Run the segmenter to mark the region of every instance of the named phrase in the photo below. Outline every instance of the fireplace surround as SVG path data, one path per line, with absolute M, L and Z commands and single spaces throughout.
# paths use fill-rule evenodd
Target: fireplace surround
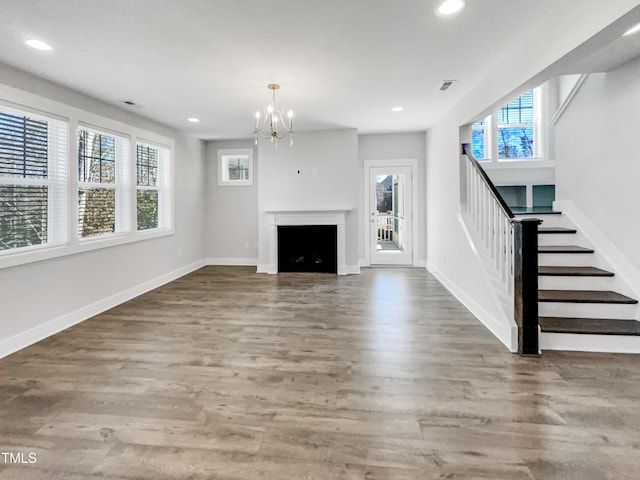
M 336 257 L 337 261 L 336 270 L 337 274 L 342 275 L 347 274 L 346 257 L 345 221 L 346 213 L 350 210 L 309 210 L 301 211 L 289 210 L 271 211 L 262 212 L 266 215 L 267 237 L 264 246 L 267 250 L 268 256 L 268 264 L 259 269 L 260 272 L 274 274 L 278 273 L 278 267 L 279 263 L 278 254 L 278 226 L 303 226 L 324 225 L 335 226 L 336 234 Z

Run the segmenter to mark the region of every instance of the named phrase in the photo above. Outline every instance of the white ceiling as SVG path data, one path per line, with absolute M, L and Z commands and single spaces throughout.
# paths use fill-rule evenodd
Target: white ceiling
M 353 127 L 364 133 L 425 130 L 495 68 L 508 68 L 508 57 L 525 53 L 528 38 L 569 26 L 580 0 L 467 0 L 467 8 L 455 18 L 441 18 L 434 14 L 436 0 L 57 0 L 0 0 L 0 61 L 205 139 L 251 137 L 254 112 L 270 100 L 269 82 L 279 83 L 278 102 L 295 111 L 296 130 Z M 47 41 L 55 48 L 50 52 L 37 52 L 23 45 L 24 40 L 34 37 Z M 443 80 L 458 80 L 447 92 L 437 90 Z M 200 124 L 189 124 L 186 119 L 192 115 L 201 119 Z M 391 113 L 393 106 L 404 106 L 404 112 Z M 124 106 L 125 99 L 136 103 L 135 107 Z

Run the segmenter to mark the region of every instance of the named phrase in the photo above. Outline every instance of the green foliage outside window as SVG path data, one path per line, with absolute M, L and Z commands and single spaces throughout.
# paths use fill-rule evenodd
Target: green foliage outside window
M 158 228 L 158 190 L 137 190 L 137 230 L 144 230 Z

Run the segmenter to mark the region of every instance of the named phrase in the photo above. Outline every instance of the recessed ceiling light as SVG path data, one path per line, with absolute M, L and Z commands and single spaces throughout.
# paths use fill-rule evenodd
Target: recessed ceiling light
M 440 16 L 450 16 L 460 12 L 465 6 L 465 0 L 443 0 L 440 4 L 436 10 L 436 13 Z
M 187 119 L 189 122 L 194 123 L 198 123 L 201 121 L 197 118 L 195 117 L 191 117 Z
M 623 35 L 624 36 L 629 36 L 637 33 L 640 32 L 640 23 L 638 23 L 638 24 L 626 31 Z
M 52 50 L 52 47 L 44 41 L 36 39 L 30 39 L 25 41 L 25 44 L 32 48 L 43 51 L 48 51 Z
M 400 106 L 396 106 L 391 109 L 393 113 L 394 112 L 399 112 L 404 110 L 404 108 Z

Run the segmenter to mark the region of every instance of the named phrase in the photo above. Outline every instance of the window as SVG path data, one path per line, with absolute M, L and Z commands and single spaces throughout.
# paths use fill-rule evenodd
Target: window
M 235 149 L 233 150 L 218 150 L 219 176 L 218 185 L 253 185 L 253 149 Z
M 530 90 L 524 94 L 499 109 L 497 115 L 497 129 L 498 137 L 497 141 L 498 151 L 498 158 L 531 158 L 535 156 L 534 148 L 537 146 L 535 141 L 537 114 L 535 107 L 534 94 L 534 90 Z
M 8 267 L 166 235 L 173 234 L 172 174 L 171 159 L 174 140 L 76 108 L 0 85 L 0 200 L 0 268 Z M 136 149 L 135 164 L 130 153 L 134 145 Z M 19 99 L 26 107 L 5 99 Z
M 161 191 L 163 172 L 163 167 L 166 163 L 166 158 L 169 152 L 163 148 L 146 144 L 138 143 L 136 146 L 136 161 L 137 183 L 136 202 L 137 200 L 137 230 L 142 230 L 155 229 L 161 227 L 161 219 L 160 215 L 162 195 Z
M 476 159 L 484 159 L 490 157 L 487 153 L 487 147 L 488 119 L 484 119 L 477 122 L 472 125 L 472 146 L 473 154 Z
M 85 127 L 80 127 L 77 132 L 78 166 L 78 234 L 80 238 L 94 237 L 112 233 L 126 231 L 128 227 L 127 220 L 126 196 L 122 194 L 123 186 L 123 176 L 128 167 L 128 139 L 111 134 L 102 133 Z
M 484 119 L 472 124 L 472 149 L 474 156 L 478 159 L 532 159 L 541 157 L 540 133 L 541 103 L 541 88 L 534 88 L 508 103 Z
M 66 214 L 66 148 L 67 126 L 64 121 L 6 107 L 0 105 L 0 252 L 8 252 L 22 248 L 61 244 L 67 240 Z

